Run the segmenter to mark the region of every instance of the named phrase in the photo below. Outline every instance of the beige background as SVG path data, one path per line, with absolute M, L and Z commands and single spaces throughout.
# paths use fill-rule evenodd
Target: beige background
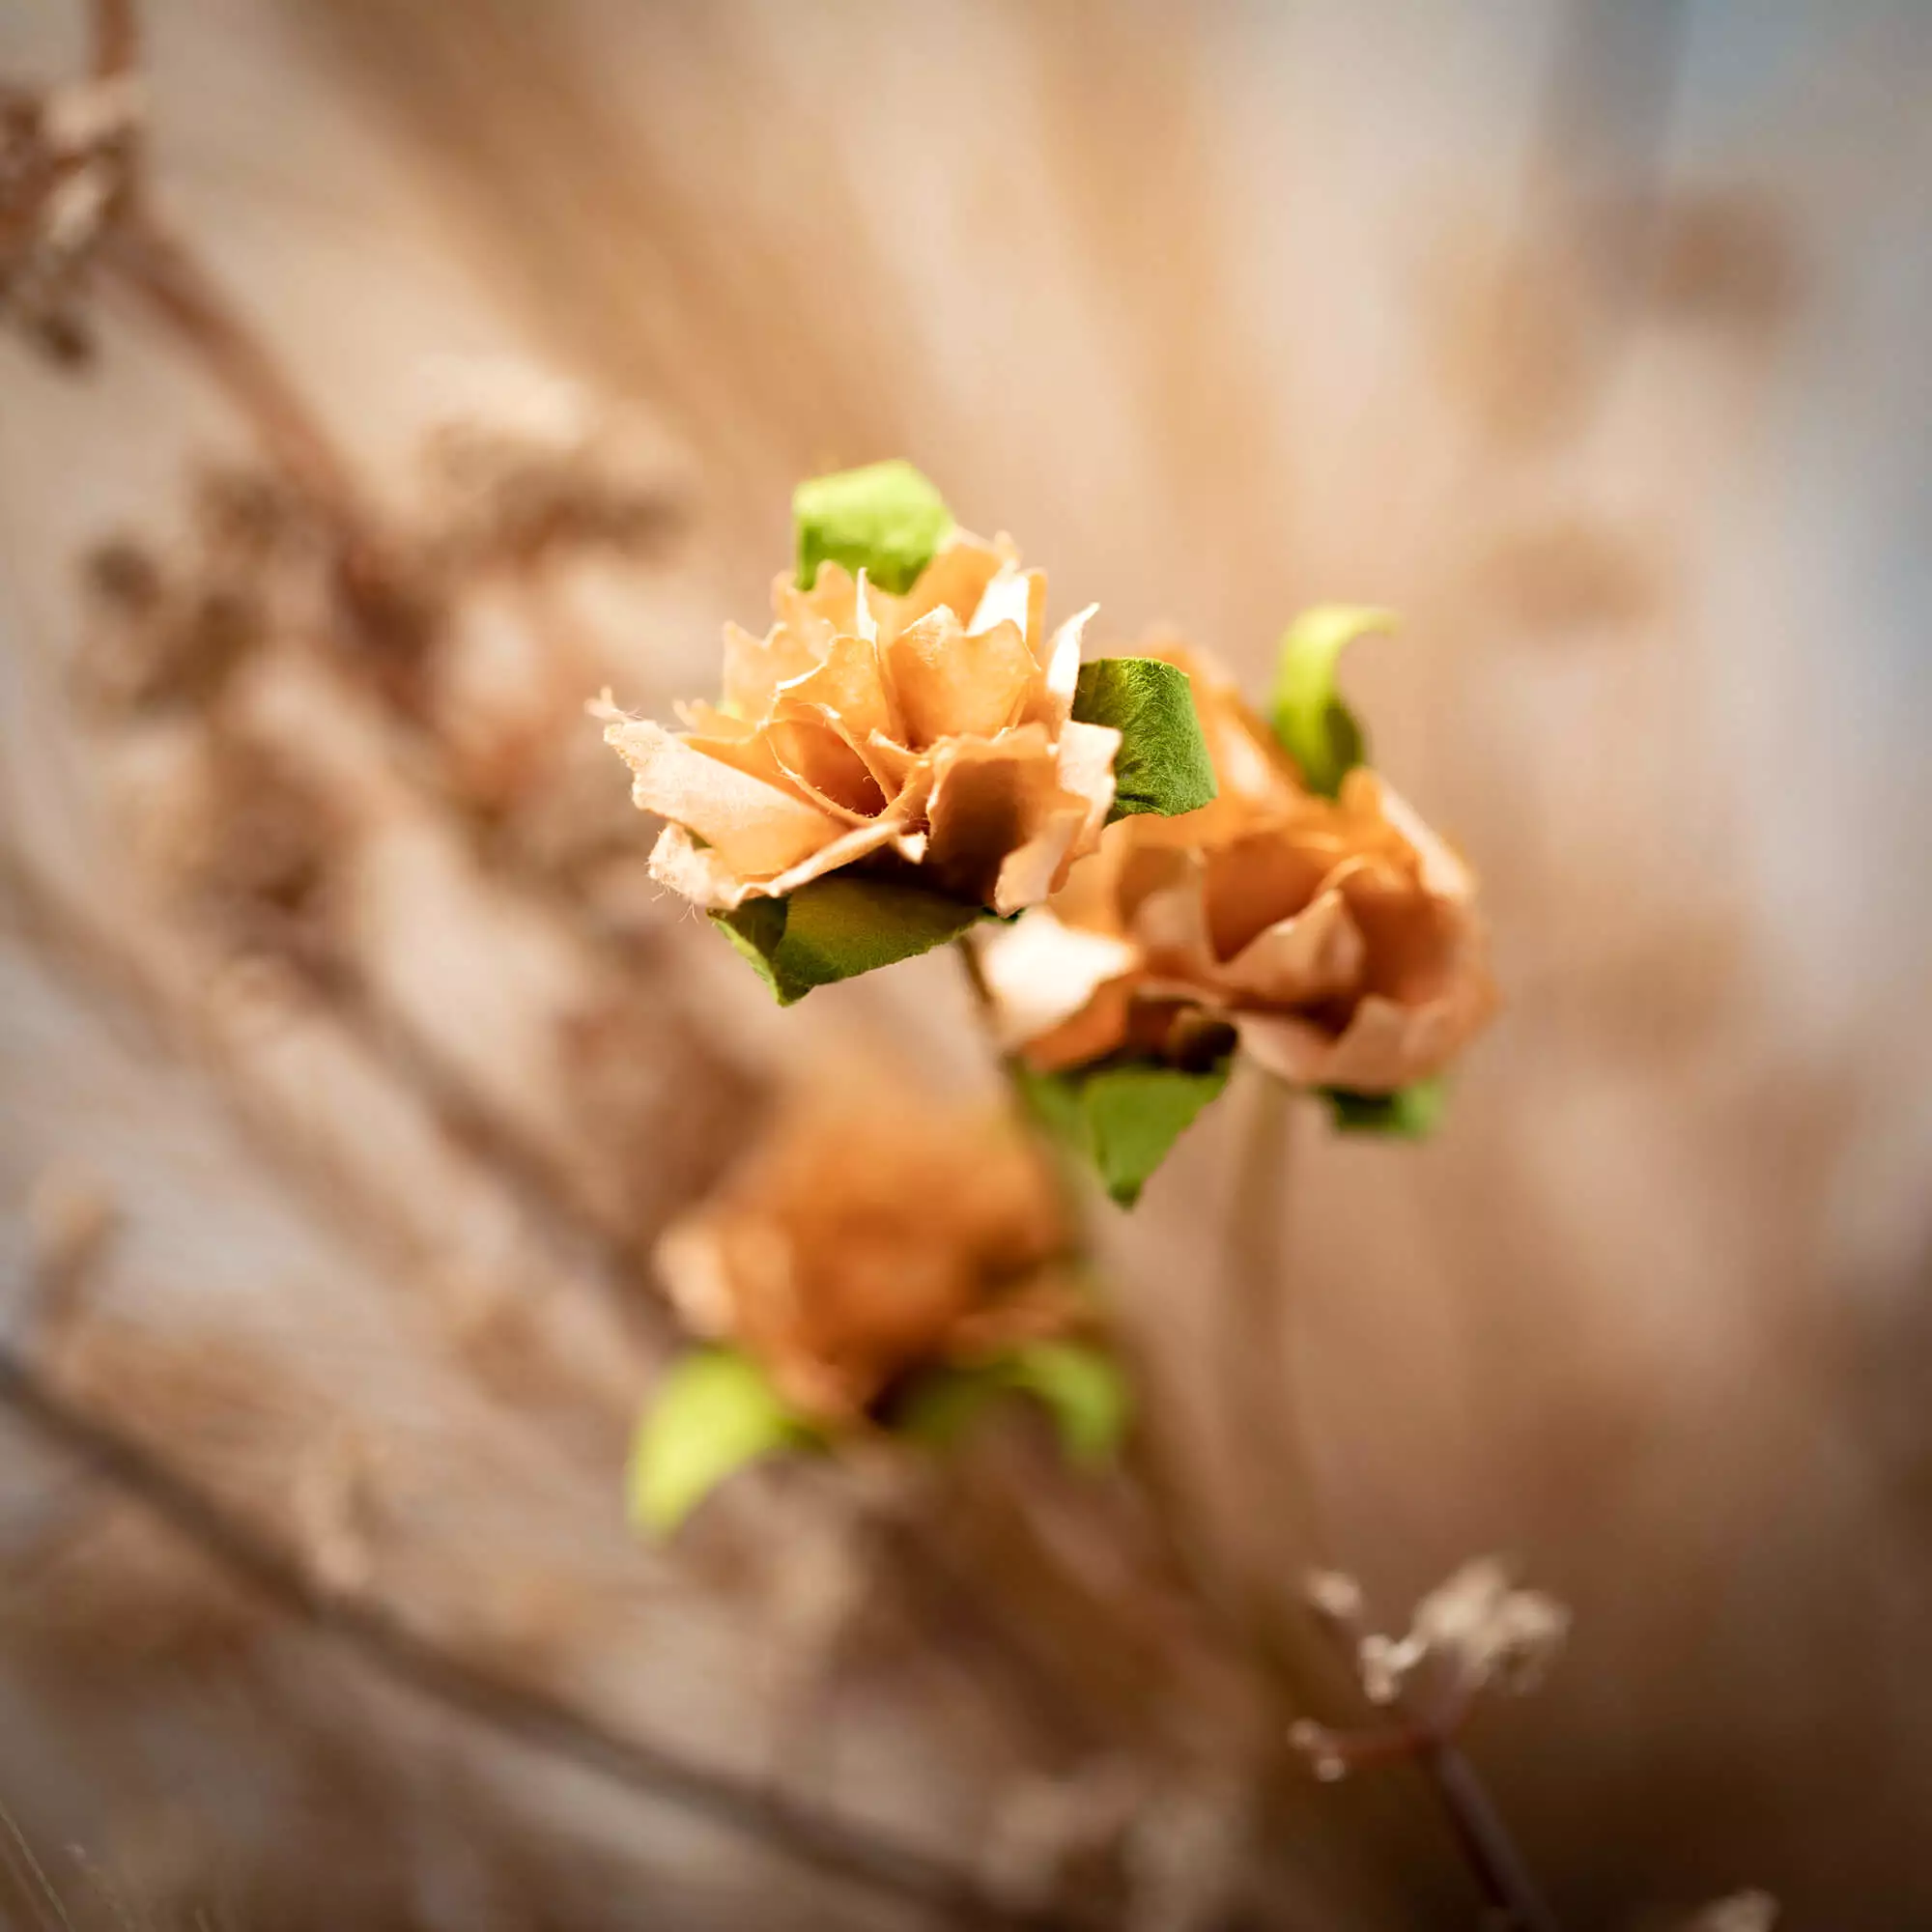
M 1427 1151 L 1337 1144 L 1300 1117 L 1276 1200 L 1289 1256 L 1255 1374 L 1310 1444 L 1325 1544 L 1393 1613 L 1469 1551 L 1506 1548 L 1577 1610 L 1577 1641 L 1547 1691 L 1486 1721 L 1476 1747 L 1571 1923 L 1615 1925 L 1749 1883 L 1784 1895 L 1791 1924 L 1895 1926 L 1932 1916 L 1925 1375 L 1932 1047 L 1925 629 L 1932 39 L 1913 5 L 1088 7 L 174 0 L 152 10 L 160 185 L 390 503 L 442 364 L 474 355 L 530 359 L 622 406 L 687 518 L 674 550 L 577 590 L 569 620 L 634 708 L 706 688 L 719 619 L 756 620 L 798 473 L 904 452 L 976 527 L 1014 531 L 1065 608 L 1098 597 L 1106 642 L 1172 622 L 1260 683 L 1285 618 L 1318 599 L 1394 604 L 1406 627 L 1349 667 L 1380 762 L 1482 870 L 1509 1005 Z M 230 1337 L 316 1388 L 321 1423 L 383 1444 L 385 1578 L 449 1629 L 529 1645 L 583 1696 L 709 1758 L 763 1765 L 814 1563 L 849 1553 L 838 1498 L 752 1482 L 695 1557 L 646 1557 L 620 1525 L 621 1422 L 529 1424 L 398 1280 L 543 1281 L 561 1354 L 621 1412 L 648 1377 L 595 1293 L 572 1294 L 514 1210 L 435 1130 L 383 1054 L 314 1015 L 195 1033 L 185 1061 L 16 932 L 0 961 L 0 1175 L 10 1206 L 56 1160 L 105 1175 L 128 1217 L 111 1293 L 143 1334 Z M 738 1846 L 568 1774 L 537 1774 L 375 1691 L 310 1804 L 291 1708 L 328 1733 L 321 1692 L 236 1702 L 222 1673 L 138 1672 L 101 1697 L 121 1619 L 24 1626 L 5 1659 L 0 1796 L 37 1831 L 179 1900 L 211 1869 L 303 1868 L 294 1825 L 365 1786 L 390 1794 L 345 1827 L 388 1923 L 531 1924 L 506 1825 L 555 1924 L 770 1922 L 773 1878 Z M 756 1082 L 863 1038 L 941 1087 L 982 1079 L 946 961 L 825 993 L 781 1022 L 713 937 L 663 905 L 644 909 L 671 1011 L 614 1147 L 550 1064 L 597 974 L 541 920 L 472 878 L 434 815 L 361 772 L 367 742 L 294 680 L 271 700 L 366 813 L 354 918 L 384 986 L 476 1082 L 649 1223 L 692 1191 L 693 1082 L 738 1080 L 707 1127 L 720 1160 L 750 1121 Z M 205 386 L 137 330 L 110 327 L 102 365 L 77 386 L 0 344 L 0 592 L 8 836 L 130 939 L 176 1013 L 200 991 L 193 947 L 143 932 L 138 801 L 167 750 L 104 751 L 71 723 L 61 669 L 76 636 L 69 559 L 106 526 L 169 524 L 185 452 L 240 438 Z M 1246 1101 L 1239 1092 L 1184 1147 L 1115 1243 L 1124 1294 L 1223 1570 L 1283 1591 L 1306 1553 L 1268 1459 L 1225 1419 L 1232 1302 L 1213 1259 Z M 874 1686 L 810 1725 L 812 1793 L 970 1858 L 995 1836 L 1017 1748 L 912 1625 Z M 1310 1843 L 1345 1833 L 1391 1922 L 1473 1922 L 1421 1802 L 1345 1791 L 1309 1802 Z M 56 9 L 0 11 L 0 65 L 52 73 L 77 44 Z M 22 1449 L 6 1487 L 29 1514 L 50 1479 Z M 220 1382 L 188 1405 L 213 1430 L 242 1399 Z M 301 1186 L 275 1179 L 276 1137 L 301 1143 Z M 851 1919 L 802 1893 L 799 1923 Z

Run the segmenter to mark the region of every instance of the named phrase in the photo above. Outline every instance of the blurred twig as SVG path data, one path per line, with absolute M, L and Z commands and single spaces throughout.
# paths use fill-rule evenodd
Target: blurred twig
M 902 1900 L 950 1922 L 1055 1931 L 1094 1922 L 1065 1915 L 1008 1910 L 988 1897 L 967 1873 L 923 1853 L 644 1741 L 626 1737 L 532 1687 L 511 1682 L 425 1639 L 387 1605 L 335 1594 L 312 1578 L 293 1553 L 149 1449 L 56 1391 L 15 1347 L 0 1344 L 0 1405 L 140 1503 L 240 1582 L 283 1611 L 341 1643 L 386 1676 L 495 1731 L 750 1837 L 818 1872 Z

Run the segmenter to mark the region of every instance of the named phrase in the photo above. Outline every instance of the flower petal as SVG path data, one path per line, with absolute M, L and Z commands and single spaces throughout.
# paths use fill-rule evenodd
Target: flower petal
M 691 746 L 649 721 L 622 720 L 608 724 L 605 736 L 632 768 L 634 803 L 696 833 L 716 851 L 722 864 L 743 878 L 779 872 L 812 854 L 838 837 L 838 823 L 815 806 Z
M 1462 901 L 1474 895 L 1475 881 L 1468 867 L 1400 795 L 1369 767 L 1357 766 L 1344 778 L 1340 798 L 1345 810 L 1374 814 L 1399 835 L 1416 856 L 1423 887 L 1443 897 Z
M 1227 962 L 1244 950 L 1260 933 L 1305 909 L 1333 872 L 1341 849 L 1329 840 L 1297 838 L 1290 827 L 1274 826 L 1261 829 L 1208 853 L 1204 881 L 1205 913 L 1214 956 Z
M 1036 674 L 1036 664 L 1017 626 L 1004 622 L 985 632 L 966 635 L 949 610 L 930 613 L 900 633 L 885 651 L 888 672 L 910 747 L 923 750 L 948 738 L 989 737 L 1013 724 Z
M 1044 825 L 1022 844 L 1009 852 L 1002 863 L 989 904 L 1003 918 L 1044 901 L 1066 873 L 1075 840 L 1085 825 L 1088 810 L 1081 801 L 1071 800 L 1051 811 Z
M 868 764 L 838 726 L 822 715 L 814 717 L 808 712 L 779 719 L 765 726 L 762 735 L 779 769 L 823 810 L 851 823 L 875 817 L 886 806 L 887 797 Z
M 1045 574 L 1037 570 L 1022 572 L 1010 564 L 1003 568 L 987 585 L 965 627 L 969 634 L 978 635 L 1007 621 L 1014 625 L 1030 648 L 1042 630 L 1045 594 Z
M 1084 629 L 1100 607 L 1093 603 L 1059 625 L 1045 648 L 1039 685 L 1031 713 L 1053 728 L 1065 728 L 1069 718 L 1077 685 Z
M 1302 912 L 1263 930 L 1214 976 L 1217 985 L 1245 1000 L 1272 1007 L 1306 1007 L 1352 992 L 1361 981 L 1367 950 L 1363 935 L 1350 915 L 1347 900 L 1339 891 L 1324 892 Z
M 1046 1034 L 1080 1012 L 1104 983 L 1131 972 L 1138 960 L 1137 949 L 1124 939 L 1063 924 L 1049 909 L 1037 908 L 1009 926 L 992 928 L 977 944 L 980 969 L 993 999 L 997 1037 L 1007 1050 Z
M 652 878 L 707 910 L 731 911 L 753 896 L 781 897 L 813 879 L 890 845 L 915 864 L 921 856 L 920 835 L 908 830 L 908 817 L 895 807 L 875 819 L 855 825 L 787 869 L 767 878 L 748 877 L 735 873 L 717 849 L 699 848 L 681 825 L 669 825 L 655 845 L 649 862 Z
M 897 725 L 875 644 L 851 635 L 834 639 L 822 661 L 778 689 L 773 705 L 776 716 L 793 715 L 799 707 L 812 707 L 836 717 L 860 743 L 874 732 L 895 737 Z
M 1104 1059 L 1120 1049 L 1129 1037 L 1135 982 L 1130 976 L 1099 984 L 1085 1006 L 1059 1025 L 1027 1040 L 1021 1050 L 1022 1059 L 1037 1072 L 1055 1072 L 1081 1066 Z
M 781 684 L 808 672 L 818 662 L 823 650 L 809 637 L 782 623 L 762 639 L 756 638 L 732 622 L 724 625 L 723 696 L 725 710 L 753 722 L 763 717 Z M 829 641 L 830 630 L 824 629 L 824 641 Z
M 956 532 L 898 603 L 897 623 L 902 629 L 942 607 L 951 609 L 963 627 L 977 610 L 990 581 L 1015 559 L 1009 544 L 989 544 L 965 532 Z
M 1042 726 L 1031 725 L 994 737 L 952 739 L 937 748 L 931 757 L 932 788 L 927 810 L 929 844 L 926 864 L 942 890 L 959 897 L 990 905 L 1005 860 L 1043 830 L 1055 809 L 1070 802 L 1059 786 L 1055 754 Z
M 1085 802 L 1086 812 L 1072 848 L 1077 856 L 1093 849 L 1104 827 L 1115 797 L 1114 762 L 1122 735 L 1112 727 L 1065 721 L 1059 727 L 1057 775 L 1061 788 Z

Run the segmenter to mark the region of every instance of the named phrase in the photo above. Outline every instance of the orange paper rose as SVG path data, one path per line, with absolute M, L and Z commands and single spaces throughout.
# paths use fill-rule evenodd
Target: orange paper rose
M 1075 1068 L 1125 1052 L 1177 1060 L 1198 1051 L 1204 1025 L 1226 1024 L 1256 1062 L 1294 1084 L 1384 1094 L 1441 1071 L 1490 1016 L 1494 999 L 1470 871 L 1370 768 L 1350 770 L 1333 799 L 1310 793 L 1266 728 L 1221 675 L 1184 649 L 1159 653 L 1187 671 L 1220 790 L 1212 805 L 1174 819 L 1131 819 L 1109 829 L 1098 853 L 1081 863 L 1052 903 L 985 941 L 981 957 L 1008 1044 L 1040 1072 Z
M 783 575 L 773 586 L 774 626 L 763 639 L 727 626 L 722 701 L 682 706 L 683 732 L 611 712 L 606 736 L 632 767 L 636 804 L 669 820 L 651 856 L 654 875 L 702 907 L 724 913 L 758 897 L 781 898 L 837 869 L 857 866 L 1003 915 L 1038 902 L 1065 879 L 1071 862 L 1094 849 L 1114 800 L 1118 730 L 1071 719 L 1083 629 L 1092 608 L 1046 634 L 1044 574 L 1021 569 L 1012 546 L 954 532 L 898 596 L 832 561 L 818 566 L 811 589 Z

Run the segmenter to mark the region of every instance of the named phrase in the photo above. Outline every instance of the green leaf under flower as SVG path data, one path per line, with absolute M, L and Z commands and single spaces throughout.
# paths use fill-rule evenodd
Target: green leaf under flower
M 655 1536 L 668 1535 L 724 1480 L 767 1455 L 807 1446 L 815 1439 L 810 1426 L 789 1411 L 760 1365 L 732 1350 L 708 1349 L 686 1355 L 668 1371 L 635 1435 L 626 1488 L 632 1521 Z
M 1067 1462 L 1087 1469 L 1101 1467 L 1116 1456 L 1132 1416 L 1132 1396 L 1123 1372 L 1110 1352 L 1091 1343 L 1041 1340 L 986 1362 L 938 1367 L 920 1376 L 893 1417 L 894 1433 L 941 1453 L 952 1450 L 993 1405 L 1016 1394 L 1032 1397 L 1049 1412 Z
M 1233 1056 L 1228 1054 L 1204 1070 L 1192 1070 L 1143 1061 L 1116 1062 L 1065 1072 L 1042 1074 L 1016 1064 L 1013 1075 L 1024 1099 L 1041 1125 L 1094 1167 L 1110 1196 L 1122 1207 L 1134 1207 L 1145 1184 L 1168 1155 L 1179 1137 L 1222 1092 L 1232 1069 Z
M 1109 820 L 1143 812 L 1177 815 L 1202 808 L 1217 796 L 1217 783 L 1184 670 L 1155 659 L 1107 658 L 1081 665 L 1071 712 L 1075 721 L 1113 727 L 1122 734 L 1115 762 L 1116 795 Z
M 794 491 L 793 507 L 798 542 L 798 577 L 802 588 L 812 588 L 820 562 L 835 561 L 855 574 L 863 567 L 877 586 L 895 595 L 908 590 L 954 527 L 954 518 L 934 486 L 908 462 L 895 459 L 806 480 Z
M 1349 769 L 1366 761 L 1366 740 L 1361 725 L 1337 691 L 1337 666 L 1342 651 L 1359 637 L 1394 628 L 1395 614 L 1381 610 L 1333 605 L 1317 607 L 1302 613 L 1282 636 L 1270 721 L 1276 736 L 1294 762 L 1308 789 L 1333 798 Z
M 1009 1361 L 1009 1378 L 1013 1387 L 1042 1403 L 1054 1420 L 1063 1451 L 1070 1463 L 1089 1469 L 1102 1466 L 1117 1455 L 1132 1416 L 1131 1391 L 1120 1364 L 1110 1352 L 1091 1344 L 1041 1340 L 1015 1351 Z
M 833 873 L 808 883 L 783 898 L 750 898 L 734 910 L 711 915 L 725 935 L 767 982 L 781 1005 L 791 1005 L 814 988 L 910 958 L 958 937 L 982 916 L 982 909 L 912 886 L 848 873 Z
M 1321 1090 L 1322 1097 L 1328 1102 L 1334 1125 L 1342 1132 L 1371 1133 L 1421 1141 L 1431 1136 L 1441 1123 L 1447 1109 L 1448 1084 L 1441 1076 L 1420 1081 L 1386 1094 L 1364 1094 L 1336 1089 Z

